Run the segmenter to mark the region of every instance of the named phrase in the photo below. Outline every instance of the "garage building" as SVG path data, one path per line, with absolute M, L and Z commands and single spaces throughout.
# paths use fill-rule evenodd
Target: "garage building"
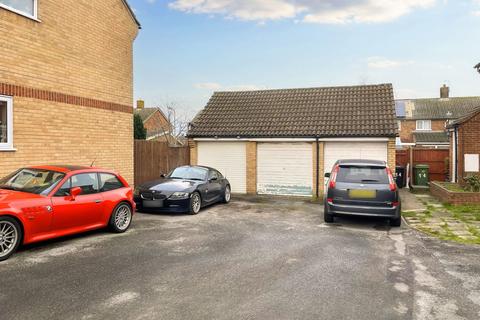
M 398 134 L 395 113 L 393 89 L 391 84 L 357 86 L 229 92 L 215 92 L 207 105 L 193 120 L 188 133 L 192 164 L 211 166 L 222 172 L 231 181 L 233 193 L 311 196 L 321 197 L 324 189 L 324 173 L 330 172 L 334 163 L 339 159 L 373 159 L 387 161 L 389 166 L 394 170 L 395 162 L 395 139 Z

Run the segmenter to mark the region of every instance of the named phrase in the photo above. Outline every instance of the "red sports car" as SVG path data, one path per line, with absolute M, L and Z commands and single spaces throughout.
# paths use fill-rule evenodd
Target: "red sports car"
M 21 169 L 0 180 L 0 261 L 5 260 L 14 253 L 20 244 L 26 244 L 77 233 L 83 232 L 108 226 L 114 232 L 120 233 L 124 232 L 129 228 L 135 208 L 132 189 L 122 177 L 114 172 L 97 168 L 74 166 L 35 166 Z

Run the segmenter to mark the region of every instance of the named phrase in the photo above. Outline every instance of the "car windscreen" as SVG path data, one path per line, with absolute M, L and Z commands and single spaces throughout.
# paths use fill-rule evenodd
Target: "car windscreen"
M 377 184 L 389 184 L 388 174 L 387 173 L 386 168 L 370 166 L 340 166 L 337 176 L 336 180 L 337 182 L 352 183 L 359 183 L 366 184 L 370 183 Z
M 206 180 L 207 176 L 207 170 L 202 168 L 182 167 L 173 170 L 168 176 L 168 178 L 174 179 L 195 180 L 202 181 Z
M 37 194 L 46 195 L 62 180 L 65 175 L 64 173 L 49 170 L 41 169 L 23 168 L 0 180 L 0 189 L 5 189 L 25 192 Z

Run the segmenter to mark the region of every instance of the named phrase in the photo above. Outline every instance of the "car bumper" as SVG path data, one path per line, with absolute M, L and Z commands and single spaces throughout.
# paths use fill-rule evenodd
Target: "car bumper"
M 400 217 L 400 206 L 392 207 L 386 207 L 364 206 L 356 206 L 337 204 L 327 203 L 328 213 L 332 215 L 344 215 L 367 216 L 375 217 L 396 218 Z
M 190 198 L 186 199 L 178 200 L 171 200 L 167 199 L 163 200 L 162 206 L 150 206 L 143 203 L 149 200 L 144 200 L 140 198 L 135 198 L 136 207 L 139 211 L 143 210 L 147 210 L 163 212 L 180 212 L 178 213 L 188 212 L 190 208 Z

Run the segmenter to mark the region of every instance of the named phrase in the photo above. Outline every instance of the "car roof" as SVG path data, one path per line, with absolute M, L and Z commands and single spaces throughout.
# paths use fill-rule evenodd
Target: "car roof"
M 42 165 L 38 166 L 30 166 L 27 168 L 34 169 L 39 169 L 55 171 L 64 173 L 68 173 L 74 171 L 102 171 L 111 172 L 110 170 L 106 170 L 94 167 L 81 166 L 75 165 Z
M 357 159 L 343 159 L 337 161 L 337 164 L 342 166 L 343 165 L 356 165 L 373 166 L 377 166 L 386 167 L 386 163 L 385 161 L 377 160 Z
M 179 168 L 185 167 L 196 168 L 211 170 L 215 170 L 218 171 L 218 170 L 207 166 L 197 165 L 186 165 L 182 166 L 177 167 Z

